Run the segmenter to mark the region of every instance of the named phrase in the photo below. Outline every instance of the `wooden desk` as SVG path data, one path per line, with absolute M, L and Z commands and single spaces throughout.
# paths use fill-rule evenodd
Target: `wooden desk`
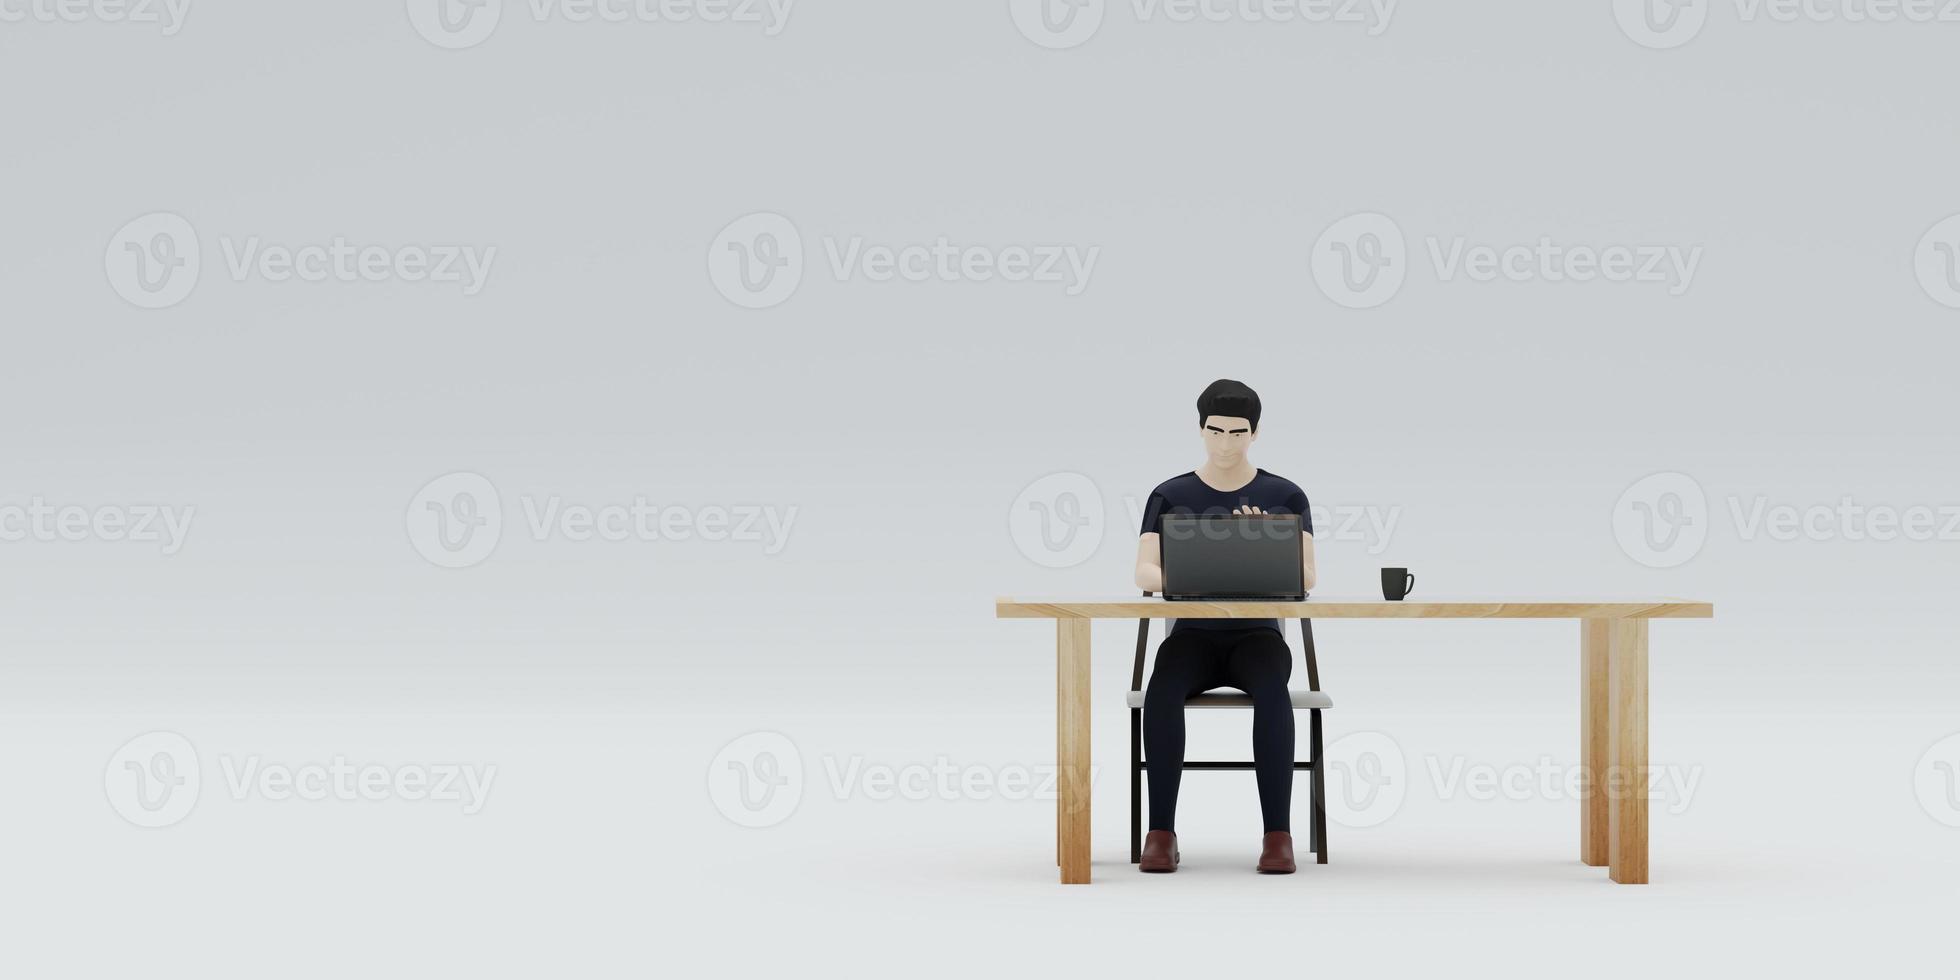
M 1147 597 L 997 598 L 996 618 L 1048 618 L 1057 624 L 1058 861 L 1062 883 L 1090 882 L 1090 703 L 1090 620 L 1154 618 L 1473 619 L 1574 619 L 1580 622 L 1580 756 L 1591 786 L 1581 806 L 1581 861 L 1590 866 L 1608 866 L 1611 879 L 1624 885 L 1648 881 L 1648 620 L 1658 618 L 1711 618 L 1713 603 L 1674 599 L 1578 600 L 1556 599 L 1448 599 L 1392 602 L 1371 598 L 1317 597 L 1301 602 L 1173 602 Z

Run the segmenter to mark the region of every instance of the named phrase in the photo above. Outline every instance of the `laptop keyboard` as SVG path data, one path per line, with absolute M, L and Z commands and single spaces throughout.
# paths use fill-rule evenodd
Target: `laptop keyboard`
M 1303 601 L 1305 596 L 1278 596 L 1266 594 L 1221 594 L 1217 595 L 1193 596 L 1166 596 L 1167 601 Z

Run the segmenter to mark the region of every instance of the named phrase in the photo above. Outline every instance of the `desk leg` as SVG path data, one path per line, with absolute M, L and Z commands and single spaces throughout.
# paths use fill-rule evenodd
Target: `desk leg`
M 1606 782 L 1609 810 L 1608 845 L 1611 880 L 1623 884 L 1648 883 L 1648 644 L 1649 622 L 1645 619 L 1612 619 L 1608 628 L 1608 777 Z
M 1609 799 L 1602 786 L 1609 766 L 1608 704 L 1609 631 L 1612 621 L 1603 619 L 1581 619 L 1581 652 L 1580 759 L 1586 790 L 1581 799 L 1580 826 L 1581 862 L 1599 868 L 1609 864 Z
M 1061 883 L 1090 883 L 1090 851 L 1091 841 L 1090 620 L 1079 618 L 1057 618 L 1057 729 L 1058 835 Z

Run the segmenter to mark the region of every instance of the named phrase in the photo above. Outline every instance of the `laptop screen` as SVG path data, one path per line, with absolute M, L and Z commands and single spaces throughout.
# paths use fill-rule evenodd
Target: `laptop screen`
M 1189 516 L 1165 515 L 1160 523 L 1160 546 L 1164 565 L 1166 597 L 1249 596 L 1297 597 L 1303 595 L 1301 521 L 1297 515 L 1239 515 Z

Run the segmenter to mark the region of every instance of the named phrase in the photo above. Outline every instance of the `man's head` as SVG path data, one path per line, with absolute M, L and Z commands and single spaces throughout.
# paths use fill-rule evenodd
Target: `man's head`
M 1197 405 L 1200 427 L 1209 461 L 1218 468 L 1231 468 L 1240 464 L 1246 451 L 1257 436 L 1257 427 L 1261 409 L 1259 397 L 1251 388 L 1237 381 L 1222 379 L 1211 383 L 1198 398 Z

